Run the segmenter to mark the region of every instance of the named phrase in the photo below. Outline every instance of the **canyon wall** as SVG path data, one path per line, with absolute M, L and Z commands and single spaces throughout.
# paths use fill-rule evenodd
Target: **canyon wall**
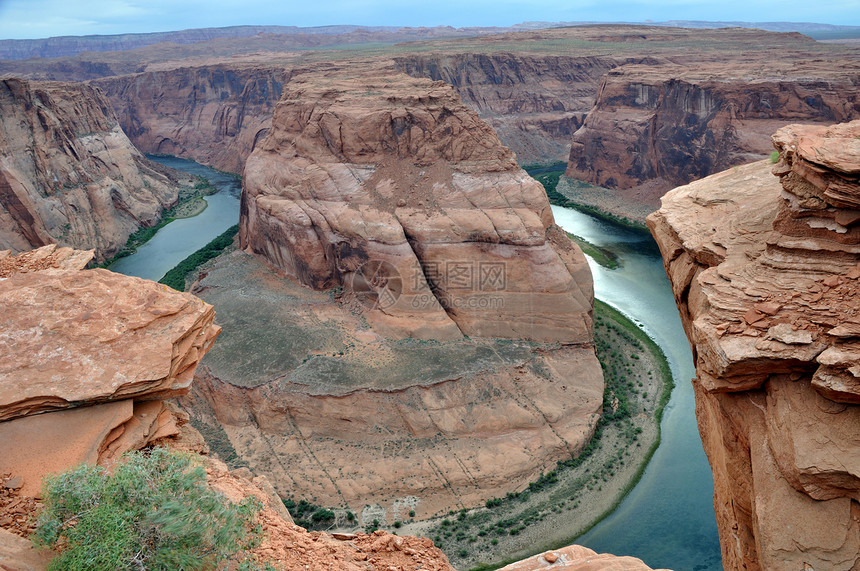
M 83 84 L 27 81 L 16 79 L 0 80 L 0 248 L 22 251 L 52 243 L 81 248 L 94 248 L 97 262 L 109 258 L 125 245 L 128 236 L 142 225 L 151 226 L 159 220 L 163 209 L 175 203 L 178 196 L 177 186 L 161 168 L 146 160 L 132 145 L 120 127 L 109 103 L 97 89 Z
M 700 63 L 691 58 L 683 66 L 665 62 L 661 65 L 630 65 L 610 71 L 600 80 L 594 107 L 573 137 L 567 172 L 568 176 L 606 187 L 627 189 L 650 182 L 656 189 L 656 198 L 665 190 L 767 155 L 771 152 L 770 134 L 787 122 L 808 121 L 827 124 L 860 118 L 860 99 L 857 87 L 860 83 L 860 68 L 855 61 L 838 59 L 816 66 L 776 62 L 760 65 L 740 61 L 710 62 L 703 53 Z
M 448 83 L 454 87 L 464 103 L 477 112 L 482 119 L 491 125 L 505 145 L 514 151 L 520 164 L 543 163 L 555 160 L 567 160 L 572 136 L 582 124 L 588 111 L 593 107 L 597 86 L 601 78 L 608 70 L 631 61 L 641 61 L 645 58 L 542 55 L 505 52 L 493 53 L 466 53 L 411 54 L 393 58 L 397 69 L 414 77 L 423 77 Z
M 91 82 L 102 90 L 114 106 L 126 132 L 138 148 L 147 153 L 176 155 L 195 160 L 228 172 L 241 173 L 246 159 L 260 139 L 268 132 L 274 107 L 280 97 L 288 72 L 278 65 L 225 65 L 183 67 L 124 76 L 104 78 Z
M 374 326 L 392 336 L 447 340 L 469 335 L 581 343 L 591 342 L 592 279 L 585 258 L 554 223 L 544 189 L 515 164 L 514 156 L 474 112 L 466 108 L 449 85 L 373 69 L 351 72 L 338 68 L 294 76 L 275 112 L 272 131 L 257 147 L 246 163 L 239 232 L 241 246 L 305 285 L 321 290 L 340 286 L 375 305 L 366 315 Z
M 700 432 L 714 475 L 714 501 L 725 569 L 856 569 L 860 564 L 860 325 L 858 320 L 860 276 L 860 120 L 833 126 L 790 125 L 777 131 L 772 140 L 781 155 L 776 166 L 763 161 L 714 175 L 667 193 L 662 208 L 647 220 L 660 248 L 696 362 L 696 411 Z

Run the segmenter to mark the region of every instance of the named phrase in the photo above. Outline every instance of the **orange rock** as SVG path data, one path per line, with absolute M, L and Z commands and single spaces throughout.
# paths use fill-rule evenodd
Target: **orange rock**
M 640 559 L 627 556 L 621 557 L 609 554 L 599 554 L 588 548 L 577 545 L 571 545 L 566 547 L 530 557 L 503 567 L 499 571 L 537 571 L 541 570 L 588 571 L 651 571 L 651 568 L 644 564 Z
M 581 343 L 591 341 L 592 280 L 584 256 L 554 225 L 544 189 L 517 166 L 512 153 L 500 143 L 493 131 L 462 103 L 450 85 L 369 69 L 323 69 L 298 75 L 290 81 L 275 112 L 271 133 L 259 143 L 246 164 L 240 234 L 241 246 L 305 285 L 321 290 L 341 285 L 371 307 L 365 314 L 375 329 L 389 336 L 445 340 L 467 335 Z
M 687 335 L 696 347 L 696 405 L 700 434 L 714 474 L 714 501 L 725 569 L 851 568 L 860 562 L 860 527 L 857 516 L 860 481 L 860 331 L 857 320 L 860 303 L 853 275 L 860 261 L 860 229 L 854 216 L 838 217 L 840 210 L 853 208 L 860 194 L 860 121 L 829 127 L 793 125 L 781 129 L 772 137 L 781 157 L 773 179 L 767 162 L 754 163 L 672 190 L 663 199 L 663 207 L 647 220 L 663 254 L 668 275 L 681 283 L 673 287 Z M 765 336 L 749 337 L 726 323 L 745 323 L 768 330 Z M 674 258 L 696 260 L 696 271 L 677 274 Z M 713 256 L 717 244 L 723 254 Z
M 50 246 L 15 257 L 0 257 L 0 266 L 9 269 L 0 283 L 0 312 L 3 316 L 0 349 L 0 471 L 23 476 L 22 494 L 35 495 L 39 491 L 42 477 L 81 463 L 108 465 L 127 450 L 138 449 L 176 435 L 188 416 L 177 417 L 161 399 L 186 393 L 197 365 L 221 330 L 214 323 L 214 308 L 189 294 L 179 293 L 163 285 L 102 270 L 79 270 L 91 257 L 92 252 L 74 252 Z

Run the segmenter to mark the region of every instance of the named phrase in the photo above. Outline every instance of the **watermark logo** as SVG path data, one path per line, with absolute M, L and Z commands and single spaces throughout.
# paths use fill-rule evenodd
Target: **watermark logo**
M 505 297 L 491 293 L 505 291 L 507 275 L 505 262 L 468 261 L 433 261 L 416 264 L 409 270 L 408 281 L 404 280 L 397 268 L 389 262 L 378 260 L 370 260 L 364 264 L 353 274 L 352 287 L 357 299 L 367 308 L 384 310 L 392 307 L 403 297 L 404 307 L 415 309 L 440 308 L 445 310 L 458 309 L 474 310 L 483 309 L 500 309 L 504 307 Z M 408 296 L 404 296 L 404 286 L 413 288 Z
M 361 266 L 353 276 L 352 287 L 357 299 L 366 307 L 370 309 L 386 309 L 396 304 L 402 293 L 403 287 L 402 279 L 396 267 L 389 262 L 377 260 L 370 260 Z
M 506 287 L 506 265 L 502 262 L 450 261 L 444 262 L 424 262 L 415 272 L 413 277 L 414 281 L 413 285 L 417 292 L 429 288 L 434 291 L 461 292 L 481 292 L 504 291 Z

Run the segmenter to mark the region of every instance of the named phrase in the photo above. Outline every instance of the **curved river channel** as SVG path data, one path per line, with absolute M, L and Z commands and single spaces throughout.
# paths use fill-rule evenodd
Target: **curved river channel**
M 716 571 L 722 569 L 719 543 L 712 500 L 713 481 L 697 429 L 691 380 L 694 370 L 689 343 L 684 333 L 658 248 L 648 232 L 632 230 L 606 222 L 572 209 L 552 206 L 558 226 L 616 254 L 622 266 L 611 271 L 589 260 L 595 283 L 595 295 L 632 319 L 662 348 L 669 362 L 676 386 L 664 411 L 661 443 L 639 482 L 612 514 L 575 542 L 598 551 L 639 557 L 653 568 L 668 568 L 677 571 Z
M 189 160 L 174 157 L 152 156 L 147 155 L 149 159 L 169 167 L 206 178 L 219 191 L 204 198 L 208 204 L 206 209 L 199 215 L 189 218 L 176 220 L 166 225 L 158 231 L 154 237 L 138 248 L 136 253 L 118 260 L 109 267 L 111 271 L 158 281 L 170 270 L 189 255 L 204 246 L 213 239 L 238 222 L 239 216 L 239 199 L 241 191 L 241 182 L 234 177 Z
M 556 222 L 564 229 L 616 254 L 623 266 L 615 270 L 608 270 L 589 260 L 594 278 L 596 296 L 630 317 L 660 345 L 668 359 L 676 385 L 662 420 L 662 441 L 639 482 L 612 514 L 576 541 L 597 551 L 639 557 L 653 568 L 668 568 L 678 571 L 717 571 L 721 569 L 720 551 L 712 501 L 712 479 L 696 426 L 693 391 L 690 381 L 694 375 L 692 357 L 656 245 L 649 234 L 608 223 L 572 209 L 552 206 Z M 194 162 L 171 157 L 149 157 L 162 164 L 209 179 L 220 191 L 207 197 L 208 207 L 201 215 L 169 223 L 134 254 L 116 262 L 110 269 L 121 273 L 157 280 L 180 261 L 238 221 L 240 184 L 236 179 Z

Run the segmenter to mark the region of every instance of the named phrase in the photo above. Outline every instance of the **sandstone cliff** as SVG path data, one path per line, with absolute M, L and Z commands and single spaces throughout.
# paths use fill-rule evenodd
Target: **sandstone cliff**
M 221 329 L 213 324 L 214 309 L 189 294 L 178 293 L 156 283 L 101 270 L 81 270 L 93 254 L 49 246 L 14 257 L 0 252 L 0 312 L 3 316 L 0 349 L 0 472 L 24 478 L 20 490 L 28 496 L 39 492 L 41 477 L 83 462 L 107 464 L 129 449 L 138 449 L 163 438 L 177 435 L 187 416 L 170 410 L 163 400 L 187 391 L 197 365 Z
M 505 145 L 515 151 L 519 164 L 539 163 L 568 159 L 571 139 L 594 104 L 596 89 L 601 77 L 609 70 L 630 61 L 643 61 L 639 58 L 533 54 L 504 52 L 478 53 L 458 53 L 410 54 L 393 58 L 397 69 L 414 77 L 424 77 L 448 83 L 454 87 L 464 103 L 477 112 L 484 121 L 491 125 Z
M 661 249 L 696 363 L 695 387 L 699 428 L 714 473 L 716 510 L 725 569 L 856 569 L 860 564 L 860 448 L 860 326 L 857 301 L 860 281 L 860 120 L 830 127 L 793 125 L 780 129 L 772 138 L 781 158 L 773 168 L 765 161 L 740 167 L 673 190 L 663 198 L 663 207 L 647 220 Z
M 280 98 L 283 86 L 288 76 L 283 67 L 276 65 L 238 65 L 234 64 L 177 68 L 99 80 L 92 83 L 103 90 L 114 106 L 126 132 L 137 147 L 145 152 L 178 155 L 230 172 L 241 173 L 246 159 L 257 143 L 268 131 L 274 106 Z
M 27 81 L 15 79 L 0 80 L 0 248 L 22 251 L 54 242 L 78 248 L 94 248 L 97 262 L 111 257 L 125 244 L 129 235 L 142 225 L 152 225 L 159 220 L 162 210 L 176 202 L 179 191 L 165 174 L 141 155 L 131 144 L 119 125 L 109 103 L 97 89 L 81 84 Z
M 492 130 L 461 102 L 452 88 L 446 84 L 368 70 L 346 79 L 347 69 L 336 69 L 297 76 L 289 83 L 274 116 L 273 129 L 250 156 L 246 165 L 239 234 L 241 246 L 307 286 L 320 290 L 341 286 L 372 306 L 366 315 L 373 325 L 393 336 L 444 339 L 469 335 L 583 343 L 591 342 L 592 282 L 584 256 L 554 224 L 544 189 L 516 165 L 513 154 L 499 142 Z
M 606 187 L 628 189 L 650 181 L 655 201 L 667 189 L 768 155 L 771 151 L 770 134 L 778 127 L 792 121 L 809 121 L 827 124 L 860 118 L 860 103 L 856 87 L 860 77 L 860 66 L 855 58 L 834 59 L 813 67 L 805 62 L 795 62 L 793 56 L 763 65 L 740 60 L 726 53 L 726 61 L 711 61 L 706 53 L 677 62 L 662 62 L 658 65 L 630 65 L 610 71 L 600 81 L 594 106 L 573 138 L 567 172 L 568 176 Z

